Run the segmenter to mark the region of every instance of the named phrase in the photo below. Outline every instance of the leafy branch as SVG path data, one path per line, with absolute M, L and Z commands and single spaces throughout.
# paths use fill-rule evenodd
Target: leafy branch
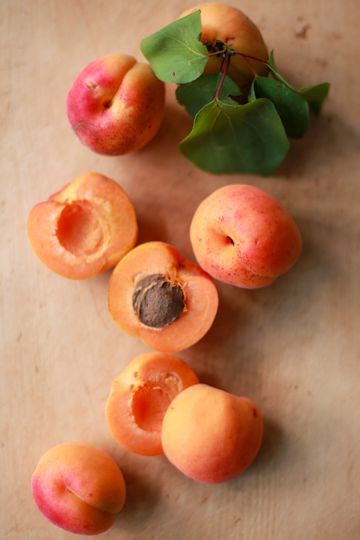
M 194 119 L 193 129 L 180 144 L 181 153 L 202 169 L 214 173 L 250 173 L 266 175 L 273 173 L 286 157 L 289 147 L 288 138 L 301 138 L 310 125 L 310 110 L 318 115 L 329 90 L 329 84 L 325 83 L 297 90 L 279 73 L 272 51 L 267 60 L 231 48 L 221 41 L 201 42 L 201 19 L 199 10 L 178 20 L 142 41 L 141 50 L 150 63 L 157 77 L 163 81 L 177 83 L 176 97 Z M 253 76 L 252 84 L 245 94 L 229 75 L 232 59 L 237 56 L 243 58 Z M 221 66 L 218 73 L 206 73 L 206 67 L 210 57 L 221 58 Z M 253 62 L 262 63 L 268 70 L 268 77 L 258 75 Z

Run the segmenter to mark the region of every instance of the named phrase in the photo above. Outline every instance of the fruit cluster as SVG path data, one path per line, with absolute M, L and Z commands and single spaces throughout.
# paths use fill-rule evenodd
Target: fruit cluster
M 194 480 L 211 483 L 229 480 L 247 468 L 255 458 L 260 447 L 263 431 L 262 414 L 252 401 L 200 383 L 195 373 L 186 363 L 172 354 L 190 347 L 201 339 L 211 327 L 218 310 L 218 292 L 212 278 L 239 287 L 254 289 L 270 285 L 296 262 L 300 254 L 302 242 L 298 228 L 287 210 L 267 193 L 250 185 L 236 184 L 226 186 L 209 195 L 196 210 L 190 228 L 190 239 L 198 265 L 186 259 L 171 245 L 161 242 L 149 242 L 135 247 L 138 229 L 135 209 L 124 191 L 115 181 L 97 173 L 87 173 L 77 178 L 31 210 L 28 221 L 28 234 L 35 253 L 49 269 L 67 278 L 84 279 L 114 267 L 109 284 L 108 297 L 110 314 L 122 330 L 141 339 L 156 351 L 137 356 L 113 382 L 106 407 L 106 418 L 111 434 L 125 449 L 147 456 L 164 454 L 178 469 Z M 110 55 L 90 63 L 79 75 L 68 94 L 68 117 L 75 132 L 83 143 L 96 152 L 109 155 L 121 154 L 139 149 L 153 138 L 160 126 L 164 108 L 164 85 L 155 75 L 151 67 L 125 55 Z M 80 444 L 62 444 L 48 451 L 39 462 L 32 479 L 33 496 L 41 512 L 56 525 L 75 533 L 98 534 L 111 526 L 125 501 L 125 484 L 121 471 L 111 457 L 95 448 Z M 241 52 L 267 59 L 267 50 L 258 29 L 244 14 L 232 8 L 211 4 L 201 8 L 202 15 L 213 20 L 212 31 L 204 29 L 202 38 L 209 52 L 208 71 L 220 68 L 216 51 L 229 41 Z M 239 84 L 251 82 L 254 76 L 244 56 L 239 56 L 229 72 Z

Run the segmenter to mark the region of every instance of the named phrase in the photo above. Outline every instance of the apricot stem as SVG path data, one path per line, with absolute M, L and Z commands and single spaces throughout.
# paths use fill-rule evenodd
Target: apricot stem
M 268 60 L 266 60 L 241 52 L 235 50 L 230 48 L 224 44 L 225 45 L 224 49 L 218 50 L 213 51 L 208 53 L 208 57 L 224 55 L 223 54 L 231 56 L 236 55 L 241 56 L 245 59 L 249 59 L 268 65 Z
M 217 56 L 221 55 L 225 53 L 226 53 L 227 49 L 226 48 L 222 49 L 222 50 L 210 53 L 208 53 L 208 57 Z
M 253 66 L 252 65 L 249 59 L 245 56 L 244 55 L 244 59 L 252 73 L 253 73 L 254 77 L 257 77 L 257 73 Z
M 234 55 L 238 55 L 243 57 L 249 59 L 260 62 L 267 65 L 268 63 L 268 61 L 257 57 L 240 52 L 236 51 L 233 52 Z
M 216 101 L 219 99 L 220 93 L 222 88 L 229 69 L 231 58 L 232 56 L 237 55 L 243 57 L 253 74 L 256 78 L 257 73 L 250 61 L 251 60 L 257 61 L 262 63 L 268 65 L 268 62 L 264 60 L 251 55 L 250 55 L 227 48 L 219 51 L 213 52 L 208 54 L 208 56 L 217 56 L 222 55 L 223 57 L 221 65 L 220 72 L 222 76 L 218 85 L 216 91 L 214 98 Z
M 218 84 L 214 98 L 217 102 L 218 99 L 226 77 L 228 72 L 229 66 L 230 65 L 231 53 L 227 52 L 226 52 L 222 63 L 221 70 L 222 75 L 219 84 Z

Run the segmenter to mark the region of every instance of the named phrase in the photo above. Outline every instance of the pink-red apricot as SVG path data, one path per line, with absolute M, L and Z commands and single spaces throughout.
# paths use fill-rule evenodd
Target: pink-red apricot
M 199 382 L 197 376 L 186 363 L 174 356 L 164 353 L 145 353 L 134 358 L 121 374 L 113 381 L 106 407 L 106 416 L 109 429 L 115 439 L 124 447 L 133 452 L 144 455 L 158 455 L 163 453 L 161 442 L 161 426 L 164 415 L 169 405 L 175 396 L 184 389 Z
M 134 151 L 146 145 L 156 134 L 161 124 L 164 113 L 165 90 L 164 83 L 158 80 L 148 64 L 139 63 L 131 56 L 120 54 L 113 54 L 105 56 L 90 63 L 80 73 L 68 93 L 67 104 L 68 117 L 72 127 L 82 143 L 97 153 L 111 155 L 119 155 Z
M 114 270 L 110 280 L 108 298 L 110 312 L 115 322 L 125 331 L 140 338 L 153 348 L 162 352 L 174 352 L 186 349 L 201 339 L 209 329 L 213 322 L 218 309 L 218 293 L 213 281 L 201 268 L 182 257 L 174 247 L 162 242 L 148 242 L 133 249 L 120 261 Z
M 138 230 L 135 210 L 124 190 L 114 181 L 98 173 L 88 173 L 78 177 L 46 201 L 39 203 L 31 210 L 28 220 L 28 235 L 33 249 L 42 262 L 51 270 L 65 277 L 73 279 L 85 279 L 114 266 L 136 243 Z
M 235 51 L 261 59 L 262 62 L 255 61 L 250 58 L 246 59 L 238 54 L 231 57 L 229 72 L 229 76 L 241 86 L 248 85 L 254 77 L 254 69 L 258 75 L 264 74 L 268 71 L 265 63 L 268 59 L 268 51 L 261 34 L 256 25 L 240 10 L 234 7 L 219 3 L 205 3 L 184 12 L 181 17 L 188 15 L 192 12 L 201 9 L 201 21 L 202 27 L 201 38 L 202 42 L 206 44 L 210 53 L 216 50 L 215 47 L 219 41 Z M 206 72 L 209 73 L 219 72 L 221 67 L 221 55 L 219 56 L 210 56 L 206 68 Z
M 65 443 L 48 450 L 41 458 L 32 476 L 32 493 L 36 504 L 42 514 L 54 524 L 61 528 L 71 532 L 86 535 L 94 535 L 104 532 L 112 526 L 125 501 L 126 491 L 124 479 L 121 471 L 113 459 L 105 452 L 89 445 L 74 443 Z
M 193 217 L 190 230 L 191 243 L 197 260 L 201 267 L 213 277 L 226 283 L 249 289 L 264 287 L 274 282 L 276 278 L 289 270 L 295 263 L 300 255 L 302 244 L 301 236 L 298 228 L 288 211 L 277 201 L 267 193 L 253 186 L 236 184 L 226 186 L 217 190 L 201 202 Z
M 162 427 L 162 442 L 164 453 L 171 463 L 187 476 L 195 480 L 207 483 L 217 483 L 230 480 L 245 470 L 254 460 L 260 447 L 263 434 L 263 421 L 260 411 L 250 399 L 236 396 L 204 384 L 198 384 L 182 391 L 171 403 L 164 417 Z

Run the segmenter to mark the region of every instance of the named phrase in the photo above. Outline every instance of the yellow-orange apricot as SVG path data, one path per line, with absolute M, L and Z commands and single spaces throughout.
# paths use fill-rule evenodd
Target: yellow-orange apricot
M 146 353 L 135 357 L 120 375 L 113 381 L 110 394 L 107 401 L 106 410 L 107 423 L 114 438 L 124 447 L 133 452 L 144 455 L 158 455 L 163 453 L 161 442 L 161 426 L 164 415 L 169 405 L 175 396 L 184 389 L 199 382 L 197 376 L 186 363 L 174 356 L 164 353 Z
M 175 397 L 164 416 L 162 427 L 162 442 L 164 453 L 171 463 L 186 475 L 195 480 L 208 483 L 216 483 L 229 480 L 244 471 L 254 460 L 260 447 L 263 433 L 263 421 L 260 411 L 250 399 L 236 396 L 204 384 L 198 384 L 185 390 Z
M 201 38 L 202 42 L 207 45 L 210 53 L 214 51 L 218 41 L 222 42 L 228 47 L 238 52 L 258 58 L 265 62 L 260 62 L 237 55 L 231 57 L 229 72 L 229 76 L 241 86 L 248 85 L 254 77 L 254 69 L 258 75 L 264 74 L 268 71 L 265 63 L 268 59 L 268 51 L 261 34 L 256 25 L 241 11 L 234 7 L 219 3 L 206 3 L 190 9 L 182 13 L 181 17 L 188 15 L 192 12 L 200 9 L 202 29 Z M 219 72 L 222 60 L 221 56 L 211 56 L 206 67 L 206 72 L 209 73 Z
M 70 532 L 87 535 L 94 535 L 104 532 L 112 526 L 125 501 L 126 491 L 124 479 L 121 471 L 115 462 L 108 454 L 97 448 L 88 445 L 76 443 L 65 443 L 52 448 L 42 456 L 32 476 L 32 492 L 36 505 L 44 516 L 57 526 Z
M 190 230 L 191 243 L 197 260 L 201 267 L 215 278 L 226 283 L 245 288 L 254 289 L 269 285 L 294 265 L 301 253 L 302 242 L 299 230 L 289 212 L 276 200 L 264 191 L 249 185 L 236 184 L 222 187 L 211 194 L 200 204 L 194 215 Z
M 135 210 L 124 190 L 114 181 L 100 174 L 91 172 L 80 176 L 53 195 L 46 201 L 40 203 L 33 207 L 28 218 L 28 235 L 33 249 L 42 262 L 51 270 L 67 278 L 76 279 L 85 279 L 114 266 L 136 243 L 138 230 Z
M 158 80 L 149 65 L 137 62 L 132 56 L 120 54 L 111 54 L 98 59 L 87 65 L 78 76 L 68 93 L 67 104 L 68 119 L 81 142 L 97 153 L 111 155 L 118 155 L 137 150 L 147 144 L 156 134 L 161 124 L 164 113 L 165 89 L 164 83 Z
M 118 263 L 110 279 L 108 299 L 110 313 L 119 327 L 132 335 L 140 337 L 143 341 L 155 349 L 164 352 L 173 352 L 186 349 L 201 339 L 209 329 L 213 322 L 218 308 L 218 296 L 216 288 L 212 280 L 203 270 L 180 255 L 174 247 L 162 242 L 148 242 L 133 249 Z

